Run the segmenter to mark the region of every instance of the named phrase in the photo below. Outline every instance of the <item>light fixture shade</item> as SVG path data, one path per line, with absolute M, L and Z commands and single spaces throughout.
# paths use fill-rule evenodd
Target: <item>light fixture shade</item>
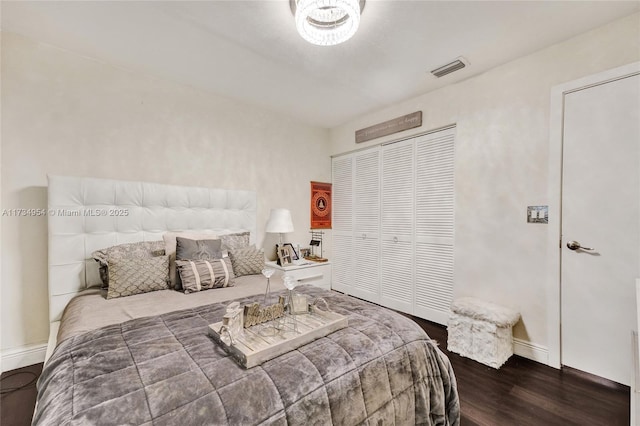
M 287 233 L 294 232 L 294 228 L 290 211 L 287 209 L 271 209 L 269 218 L 265 227 L 265 232 L 270 233 Z
M 295 18 L 297 30 L 304 39 L 313 44 L 326 46 L 339 44 L 347 40 L 353 36 L 359 27 L 361 9 L 359 0 L 298 0 L 296 5 Z

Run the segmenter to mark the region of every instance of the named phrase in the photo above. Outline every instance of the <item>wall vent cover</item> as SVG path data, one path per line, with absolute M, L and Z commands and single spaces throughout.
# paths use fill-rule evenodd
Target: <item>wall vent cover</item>
M 463 68 L 467 66 L 467 61 L 460 57 L 452 62 L 445 65 L 439 67 L 431 71 L 433 75 L 439 78 Z

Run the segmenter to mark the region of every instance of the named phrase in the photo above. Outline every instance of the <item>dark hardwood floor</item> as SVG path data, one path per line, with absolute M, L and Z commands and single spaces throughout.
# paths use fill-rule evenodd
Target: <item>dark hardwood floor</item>
M 34 410 L 37 392 L 35 381 L 42 371 L 43 364 L 42 363 L 2 373 L 0 377 L 0 389 L 2 393 L 0 397 L 0 425 L 5 426 L 17 426 L 30 425 L 32 416 Z
M 508 426 L 596 425 L 601 426 L 629 425 L 629 388 L 601 379 L 597 380 L 577 371 L 566 369 L 561 371 L 514 355 L 504 366 L 497 370 L 448 352 L 446 348 L 447 335 L 446 328 L 430 322 L 413 318 L 435 340 L 439 342 L 441 348 L 450 358 L 456 375 L 461 405 L 461 425 Z M 0 426 L 18 426 L 30 424 L 36 397 L 35 383 L 23 389 L 7 393 L 5 391 L 28 383 L 42 371 L 42 363 L 21 369 L 3 373 L 1 383 Z M 17 372 L 25 373 L 7 377 Z
M 446 350 L 447 334 L 446 328 L 424 320 L 413 318 L 438 344 L 451 360 L 457 380 L 462 414 L 461 425 L 499 426 L 503 425 L 534 426 L 570 425 L 591 426 L 628 426 L 630 419 L 630 391 L 627 387 L 571 369 L 558 370 L 518 356 L 513 356 L 498 370 L 489 367 Z

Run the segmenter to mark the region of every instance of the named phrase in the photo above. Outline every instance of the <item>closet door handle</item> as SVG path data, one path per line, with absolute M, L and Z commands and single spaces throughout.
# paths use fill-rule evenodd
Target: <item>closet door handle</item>
M 362 239 L 365 240 L 366 239 L 366 235 L 364 232 L 362 235 Z
M 397 236 L 394 236 L 392 241 L 395 243 L 399 243 L 397 242 L 399 241 Z

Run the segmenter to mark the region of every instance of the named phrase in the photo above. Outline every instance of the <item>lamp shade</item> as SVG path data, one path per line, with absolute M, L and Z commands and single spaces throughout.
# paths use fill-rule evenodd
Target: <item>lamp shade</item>
M 265 227 L 265 232 L 270 233 L 287 233 L 294 232 L 294 228 L 290 211 L 287 209 L 271 209 L 269 218 Z

